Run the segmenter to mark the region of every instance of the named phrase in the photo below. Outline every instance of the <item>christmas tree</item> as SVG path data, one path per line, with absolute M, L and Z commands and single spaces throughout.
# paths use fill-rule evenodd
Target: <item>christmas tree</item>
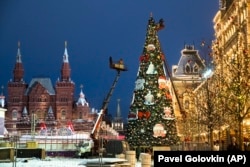
M 165 62 L 165 57 L 161 49 L 160 44 L 157 33 L 160 29 L 164 28 L 163 20 L 161 19 L 157 24 L 154 20 L 152 16 L 150 16 L 148 23 L 145 43 L 143 48 L 143 52 L 139 59 L 139 68 L 136 79 L 132 102 L 130 107 L 130 111 L 128 117 L 128 124 L 126 138 L 131 148 L 146 147 L 151 148 L 154 146 L 170 146 L 175 144 L 179 141 L 179 137 L 177 135 L 176 122 L 175 115 L 173 110 L 171 87 L 169 76 L 167 77 Z

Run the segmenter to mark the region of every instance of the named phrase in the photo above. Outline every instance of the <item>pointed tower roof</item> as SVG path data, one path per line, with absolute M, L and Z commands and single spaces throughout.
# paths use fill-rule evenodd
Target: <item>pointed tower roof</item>
M 120 103 L 120 99 L 117 99 L 117 111 L 116 115 L 118 118 L 121 117 Z
M 206 66 L 199 55 L 198 52 L 199 51 L 194 48 L 194 45 L 185 45 L 184 49 L 182 49 L 180 58 L 177 66 L 173 66 L 173 77 L 174 79 L 178 79 L 178 78 L 183 80 L 186 79 L 194 79 L 195 77 L 200 78 L 201 71 L 202 72 L 205 68 Z
M 71 81 L 70 79 L 71 71 L 69 61 L 69 57 L 67 49 L 67 41 L 65 41 L 65 48 L 63 58 L 63 62 L 61 70 L 61 81 Z
M 29 118 L 27 108 L 28 107 L 24 106 L 22 113 L 21 121 L 27 123 L 28 123 L 30 119 Z
M 19 41 L 18 43 L 18 48 L 17 53 L 15 66 L 13 71 L 14 77 L 14 82 L 16 82 L 23 81 L 24 71 L 24 70 L 21 58 L 20 43 Z
M 63 59 L 64 64 L 65 63 L 69 63 L 68 56 L 69 58 L 67 48 L 67 41 L 65 41 L 65 49 Z
M 16 62 L 21 63 L 22 63 L 21 56 L 20 46 L 20 42 L 19 40 L 18 44 L 17 57 Z
M 50 106 L 48 110 L 48 113 L 46 117 L 46 121 L 51 121 L 55 120 L 54 112 L 53 111 L 52 106 Z
M 48 114 L 53 114 L 53 110 L 51 106 L 50 106 L 48 110 Z
M 27 116 L 28 114 L 26 106 L 24 106 L 22 114 L 22 116 Z
M 82 90 L 83 86 L 82 84 L 80 87 L 81 89 L 78 100 L 76 104 L 79 105 L 85 106 L 85 105 L 89 106 L 88 102 L 86 101 L 85 96 Z

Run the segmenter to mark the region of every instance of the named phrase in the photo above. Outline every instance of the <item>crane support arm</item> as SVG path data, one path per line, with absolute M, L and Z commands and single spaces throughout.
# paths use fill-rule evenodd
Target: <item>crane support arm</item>
M 103 103 L 102 108 L 95 123 L 93 130 L 92 128 L 91 137 L 94 139 L 96 139 L 96 136 L 100 129 L 100 124 L 102 123 L 103 117 L 106 113 L 106 110 L 109 103 L 111 97 L 113 93 L 115 87 L 117 83 L 120 76 L 120 70 L 117 70 L 117 74 L 109 92 Z

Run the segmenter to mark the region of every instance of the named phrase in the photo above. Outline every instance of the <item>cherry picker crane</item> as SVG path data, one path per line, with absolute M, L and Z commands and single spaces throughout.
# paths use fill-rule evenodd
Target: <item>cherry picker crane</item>
M 112 57 L 110 57 L 109 60 L 109 67 L 112 69 L 116 70 L 117 72 L 116 76 L 110 89 L 105 99 L 104 99 L 102 107 L 96 121 L 94 126 L 91 132 L 91 137 L 94 142 L 94 152 L 100 152 L 103 146 L 103 142 L 102 141 L 100 142 L 99 134 L 101 127 L 101 125 L 103 121 L 104 116 L 106 116 L 107 112 L 106 112 L 109 102 L 114 90 L 119 78 L 120 78 L 121 71 L 127 71 L 127 69 L 123 62 L 123 60 L 121 59 L 117 62 L 113 62 Z

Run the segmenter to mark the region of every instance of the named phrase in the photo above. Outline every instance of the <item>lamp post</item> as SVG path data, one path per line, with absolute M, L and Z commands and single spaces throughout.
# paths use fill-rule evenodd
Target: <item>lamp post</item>
M 31 130 L 32 140 L 34 140 L 35 136 L 36 120 L 36 114 L 34 113 L 32 113 L 31 124 Z
M 198 129 L 197 128 L 198 132 L 198 150 L 200 150 L 200 110 L 198 107 L 197 112 L 197 127 Z M 197 105 L 198 103 L 198 99 L 200 98 L 196 99 L 196 106 L 199 106 Z

